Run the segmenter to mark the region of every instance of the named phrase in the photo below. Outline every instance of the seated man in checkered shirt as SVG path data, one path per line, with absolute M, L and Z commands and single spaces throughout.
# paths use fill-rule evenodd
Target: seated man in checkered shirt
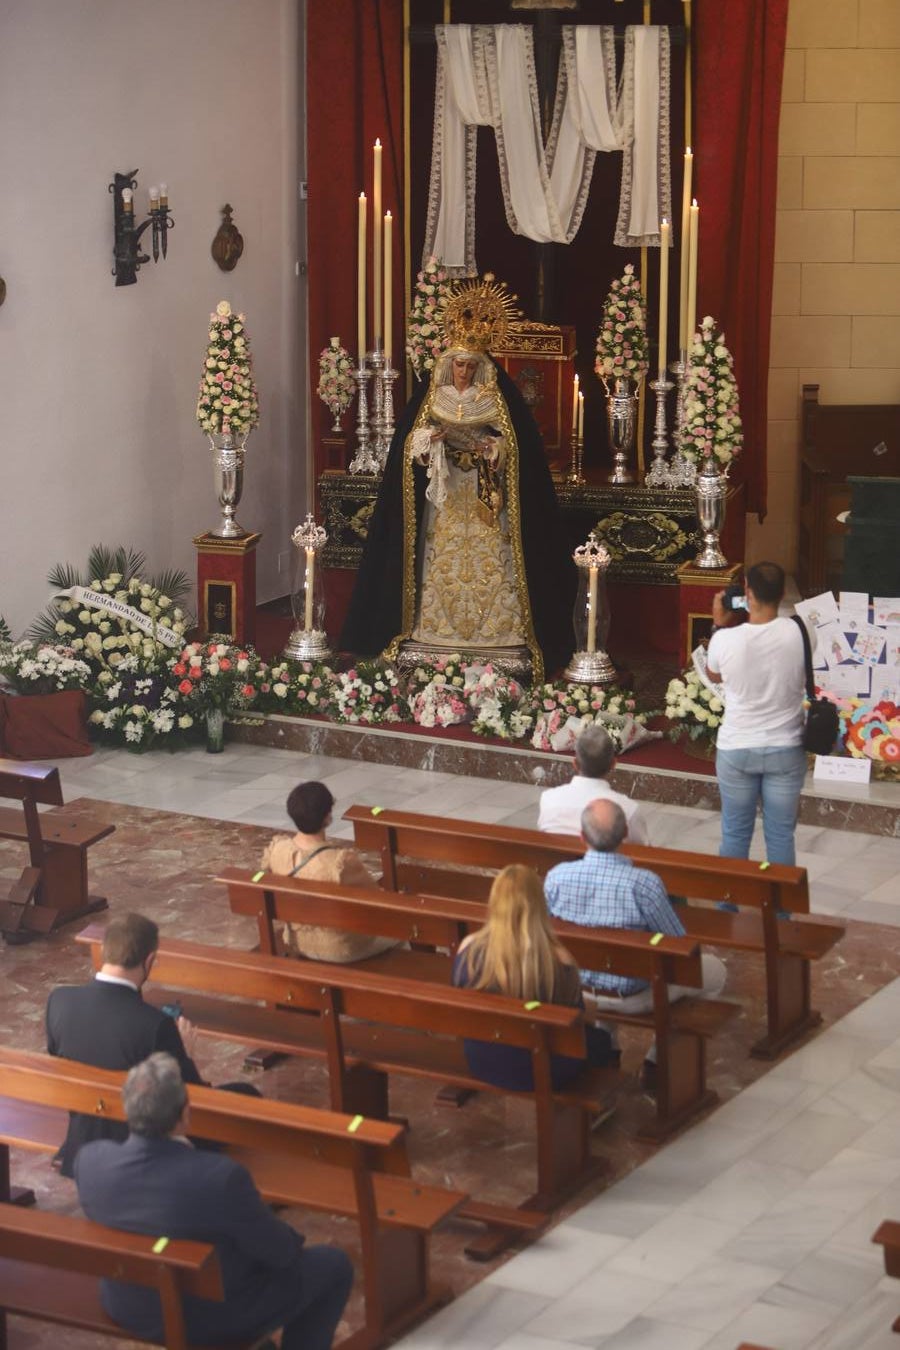
M 581 817 L 581 833 L 588 850 L 582 859 L 557 865 L 545 877 L 545 891 L 548 907 L 554 917 L 585 926 L 619 928 L 683 937 L 685 930 L 658 875 L 634 865 L 631 859 L 615 851 L 627 834 L 627 820 L 620 806 L 607 799 L 596 799 L 586 806 Z M 642 1013 L 652 1009 L 652 992 L 646 981 L 607 973 L 584 970 L 580 972 L 589 1011 L 613 1007 L 624 1013 Z M 714 997 L 720 993 L 726 980 L 726 967 L 718 957 L 703 953 L 703 996 Z M 656 1045 L 650 1048 L 644 1068 L 644 1082 L 651 1087 L 655 1075 Z M 669 986 L 670 999 L 699 994 L 695 988 Z M 606 1027 L 616 1045 L 615 1027 Z

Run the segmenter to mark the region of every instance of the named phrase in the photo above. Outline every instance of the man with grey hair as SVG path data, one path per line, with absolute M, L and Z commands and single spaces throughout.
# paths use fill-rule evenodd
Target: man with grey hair
M 611 788 L 607 778 L 615 766 L 615 746 L 607 731 L 598 724 L 586 726 L 576 741 L 574 760 L 575 773 L 569 783 L 544 790 L 540 800 L 538 826 L 539 831 L 577 835 L 581 830 L 581 814 L 590 801 L 602 799 L 616 803 L 624 812 L 627 822 L 627 836 L 630 843 L 649 844 L 649 836 L 646 821 L 638 803 Z
M 245 1167 L 225 1155 L 194 1150 L 187 1138 L 189 1111 L 187 1091 L 175 1058 L 159 1051 L 130 1070 L 122 1094 L 130 1132 L 124 1144 L 105 1139 L 86 1144 L 75 1158 L 75 1176 L 81 1205 L 87 1218 L 125 1231 L 214 1243 L 219 1259 L 225 1295 L 221 1302 L 185 1296 L 184 1311 L 188 1342 L 198 1345 L 251 1340 L 283 1327 L 281 1350 L 329 1350 L 353 1282 L 353 1265 L 341 1249 L 328 1246 L 304 1246 L 303 1237 L 268 1210 Z M 106 1279 L 102 1287 L 102 1303 L 109 1316 L 125 1329 L 150 1340 L 162 1340 L 163 1324 L 157 1291 Z
M 584 856 L 576 861 L 561 863 L 550 870 L 545 879 L 545 892 L 549 910 L 555 917 L 585 926 L 615 928 L 683 936 L 686 931 L 670 901 L 662 880 L 654 872 L 634 866 L 632 860 L 616 851 L 627 834 L 627 822 L 623 811 L 615 802 L 595 799 L 584 808 L 581 819 L 581 834 L 587 848 Z M 615 1008 L 624 1013 L 642 1013 L 652 1009 L 652 990 L 644 980 L 584 969 L 580 972 L 590 1009 Z M 725 982 L 726 968 L 717 957 L 703 953 L 703 994 L 711 998 L 719 994 Z M 652 1086 L 656 1054 L 652 1046 L 645 1063 L 645 1081 Z M 697 990 L 679 986 L 669 986 L 670 999 L 697 994 Z M 615 1030 L 607 1027 L 615 1041 Z

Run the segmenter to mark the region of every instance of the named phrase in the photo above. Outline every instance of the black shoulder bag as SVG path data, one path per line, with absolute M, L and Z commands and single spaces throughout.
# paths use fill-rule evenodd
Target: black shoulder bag
M 839 717 L 836 705 L 826 698 L 816 698 L 812 662 L 812 657 L 810 641 L 804 622 L 799 616 L 793 615 L 793 619 L 801 631 L 804 653 L 806 689 L 809 702 L 803 739 L 803 746 L 809 752 L 820 755 L 827 755 L 832 751 L 839 732 Z

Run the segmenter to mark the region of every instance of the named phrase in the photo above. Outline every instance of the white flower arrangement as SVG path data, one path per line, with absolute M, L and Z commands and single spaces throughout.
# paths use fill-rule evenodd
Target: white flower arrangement
M 639 280 L 635 273 L 633 264 L 627 264 L 621 278 L 613 281 L 604 305 L 601 324 L 596 341 L 595 372 L 605 384 L 611 379 L 627 376 L 639 382 L 648 369 L 648 344 L 646 326 L 646 310 Z
M 321 663 L 283 660 L 270 667 L 263 667 L 260 672 L 259 693 L 255 706 L 257 711 L 311 715 L 321 715 L 330 713 L 333 688 L 337 677 L 331 668 Z
M 406 353 L 414 374 L 419 381 L 431 370 L 446 345 L 446 338 L 442 323 L 442 312 L 451 288 L 447 271 L 437 259 L 431 256 L 417 276 L 412 305 L 407 321 Z
M 71 647 L 21 641 L 6 648 L 0 655 L 0 675 L 9 686 L 21 694 L 43 694 L 67 690 L 86 690 L 92 683 L 92 671 L 87 663 L 79 659 Z
M 694 462 L 714 459 L 727 468 L 742 448 L 743 437 L 738 390 L 734 375 L 732 358 L 714 318 L 706 315 L 694 337 L 690 351 L 685 386 L 685 420 L 681 451 L 685 458 Z
M 372 725 L 408 720 L 409 712 L 399 674 L 390 666 L 385 666 L 377 662 L 359 662 L 345 673 L 338 674 L 331 694 L 333 713 L 339 721 L 353 724 Z
M 138 655 L 147 666 L 171 656 L 171 650 L 155 636 L 155 625 L 160 624 L 182 637 L 187 626 L 186 615 L 159 588 L 137 577 L 125 579 L 121 573 L 114 572 L 105 577 L 92 579 L 89 589 L 109 595 L 111 600 L 139 611 L 154 625 L 149 632 L 142 631 L 127 616 L 102 608 L 88 607 L 64 596 L 54 603 L 54 630 L 61 640 L 97 671 L 105 667 L 116 667 L 126 656 Z
M 354 392 L 353 364 L 349 352 L 341 345 L 339 337 L 331 337 L 328 346 L 323 349 L 319 357 L 319 380 L 316 393 L 328 408 L 334 419 L 333 431 L 340 431 L 340 418 L 350 405 Z
M 508 740 L 519 740 L 527 736 L 533 725 L 533 716 L 523 687 L 513 678 L 497 673 L 491 664 L 469 667 L 466 676 L 466 692 L 474 714 L 472 729 L 476 734 Z
M 258 424 L 259 412 L 257 389 L 253 378 L 249 339 L 245 330 L 244 314 L 233 314 L 229 302 L 221 301 L 210 318 L 209 339 L 200 386 L 196 414 L 202 429 L 209 434 L 230 434 L 244 437 Z
M 677 740 L 685 735 L 693 741 L 704 739 L 714 743 L 724 712 L 724 705 L 721 699 L 703 683 L 694 667 L 690 666 L 682 675 L 671 680 L 666 691 L 664 712 L 672 725 L 669 735 L 671 740 Z
M 170 681 L 169 672 L 145 667 L 137 655 L 125 656 L 114 671 L 101 671 L 92 694 L 88 722 L 93 736 L 104 742 L 121 745 L 132 751 L 143 751 L 160 744 L 170 747 L 193 738 L 199 728 L 192 713 L 179 706 L 179 694 Z
M 636 711 L 635 699 L 631 693 L 613 686 L 583 685 L 574 683 L 556 684 L 550 682 L 532 691 L 532 704 L 535 720 L 531 744 L 539 750 L 569 751 L 584 727 L 591 724 L 603 725 L 620 753 L 647 738 L 646 715 Z
M 470 720 L 472 716 L 472 709 L 466 697 L 460 689 L 439 677 L 428 683 L 410 698 L 410 709 L 414 722 L 418 725 L 430 728 L 437 726 L 443 727 L 461 724 Z

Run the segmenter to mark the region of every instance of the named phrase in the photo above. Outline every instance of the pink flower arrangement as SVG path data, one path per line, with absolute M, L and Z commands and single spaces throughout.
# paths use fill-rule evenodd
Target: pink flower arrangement
M 604 382 L 624 375 L 639 381 L 648 369 L 648 346 L 646 328 L 646 311 L 639 281 L 632 264 L 627 264 L 622 277 L 612 282 L 610 291 L 604 303 L 602 319 L 596 342 L 595 372 Z
M 221 301 L 210 318 L 209 339 L 199 391 L 196 415 L 203 430 L 210 434 L 230 434 L 245 437 L 259 422 L 258 394 L 252 373 L 249 339 L 246 334 L 244 314 L 233 314 L 228 301 Z
M 316 393 L 329 409 L 335 422 L 333 429 L 340 429 L 339 419 L 349 406 L 354 395 L 354 384 L 352 360 L 348 351 L 341 345 L 339 337 L 331 337 L 328 346 L 321 351 L 319 358 L 319 370 L 320 376 Z
M 714 319 L 707 315 L 702 321 L 691 346 L 685 385 L 685 421 L 681 452 L 685 458 L 694 462 L 705 460 L 710 463 L 716 461 L 727 469 L 742 447 L 743 437 L 738 390 L 733 371 L 733 360 Z
M 208 640 L 187 644 L 169 668 L 175 689 L 184 702 L 199 710 L 220 709 L 228 714 L 247 708 L 254 702 L 259 691 L 261 665 L 253 649 L 235 646 L 229 639 L 212 635 Z
M 450 291 L 448 273 L 437 259 L 430 257 L 417 277 L 411 309 L 407 321 L 406 354 L 416 378 L 421 380 L 426 372 L 431 370 L 447 343 L 442 320 L 444 306 Z

